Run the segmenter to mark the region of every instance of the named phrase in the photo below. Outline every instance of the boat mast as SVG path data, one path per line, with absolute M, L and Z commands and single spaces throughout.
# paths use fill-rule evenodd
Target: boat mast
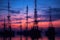
M 51 17 L 52 19 L 51 15 L 51 11 L 52 11 L 50 7 L 49 9 L 49 27 L 53 27 L 52 21 Z
M 8 17 L 7 15 L 8 21 L 8 26 L 10 31 L 11 29 L 11 22 L 10 18 L 11 18 L 9 11 L 10 11 L 10 5 L 9 0 L 8 1 Z
M 28 5 L 26 8 L 26 29 L 28 29 Z
M 6 29 L 6 25 L 5 21 L 6 21 L 4 16 L 4 31 Z
M 37 20 L 37 0 L 35 0 L 34 4 L 35 2 L 34 14 L 34 25 L 36 28 L 38 23 Z
M 55 40 L 55 28 L 53 26 L 52 21 L 51 17 L 52 19 L 51 14 L 52 11 L 51 8 L 49 8 L 49 19 L 50 17 L 49 22 L 49 27 L 47 32 L 46 33 L 47 38 L 48 36 L 48 40 Z

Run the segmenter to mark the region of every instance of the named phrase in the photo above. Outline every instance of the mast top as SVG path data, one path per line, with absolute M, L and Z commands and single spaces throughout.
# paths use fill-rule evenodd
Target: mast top
M 5 20 L 5 16 L 4 18 L 4 31 L 6 27 Z
M 52 14 L 52 10 L 50 6 L 49 8 L 49 27 L 53 27 L 52 21 L 51 17 L 52 19 L 51 15 L 52 16 L 51 12 Z
M 33 0 L 35 1 L 35 10 L 37 6 L 37 0 Z
M 11 0 L 8 0 L 8 10 L 9 12 L 10 5 L 9 1 Z
M 10 10 L 10 0 L 8 0 L 8 16 L 10 16 L 9 12 Z
M 34 26 L 37 26 L 37 22 L 38 24 L 37 19 L 37 0 L 34 0 L 34 7 L 35 5 L 34 14 Z
M 26 7 L 26 29 L 28 29 L 28 4 Z
M 26 13 L 28 17 L 28 4 L 26 7 Z

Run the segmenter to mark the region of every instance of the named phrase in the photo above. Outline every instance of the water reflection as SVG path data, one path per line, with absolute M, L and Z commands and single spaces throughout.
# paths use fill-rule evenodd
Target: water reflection
M 0 37 L 0 40 L 22 40 L 26 40 L 26 37 L 22 36 L 22 38 L 19 36 L 14 36 L 16 37 L 11 37 L 11 39 L 9 37 L 7 38 Z M 42 38 L 37 39 L 39 40 L 48 40 L 48 38 L 46 37 L 42 37 Z M 60 37 L 55 37 L 55 40 L 60 40 Z M 33 40 L 29 37 L 27 37 L 27 40 Z M 37 40 L 36 38 L 35 40 Z

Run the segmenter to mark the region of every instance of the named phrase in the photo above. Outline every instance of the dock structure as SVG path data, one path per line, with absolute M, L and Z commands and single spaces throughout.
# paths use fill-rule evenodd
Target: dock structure
M 50 6 L 49 10 L 48 14 L 49 12 L 49 19 L 50 17 L 49 21 L 49 25 L 48 29 L 46 33 L 46 35 L 48 38 L 48 40 L 55 40 L 55 28 L 53 26 L 52 21 L 51 17 L 52 19 L 52 14 L 51 13 L 52 11 Z

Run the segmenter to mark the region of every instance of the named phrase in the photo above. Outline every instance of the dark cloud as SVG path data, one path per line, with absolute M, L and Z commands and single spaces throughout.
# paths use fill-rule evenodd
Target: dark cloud
M 49 20 L 37 20 L 37 22 L 49 22 Z M 33 22 L 35 21 L 30 21 Z
M 13 22 L 13 24 L 20 24 L 24 22 L 22 22 Z M 28 23 L 28 24 L 32 22 L 26 22 L 24 23 Z
M 50 21 L 47 19 L 50 19 L 50 16 L 48 15 L 38 15 L 38 18 L 45 18 L 44 22 L 45 21 L 47 21 L 45 20 Z M 52 15 L 51 18 L 52 21 L 59 20 L 60 20 L 60 15 Z M 43 21 L 43 20 L 42 19 L 42 21 Z
M 28 23 L 32 23 L 30 22 L 25 22 Z
M 32 16 L 26 16 L 26 18 L 32 18 Z
M 5 11 L 3 10 L 8 11 L 13 14 L 20 14 L 20 11 L 18 10 L 9 10 L 5 8 L 3 9 L 4 8 L 1 9 L 0 7 L 0 11 Z
M 24 18 L 13 18 L 13 20 L 24 20 Z
M 60 8 L 52 8 L 52 11 L 55 12 L 60 12 Z
M 60 20 L 60 15 L 54 15 L 53 17 L 52 15 L 52 20 Z
M 3 16 L 1 15 L 0 15 L 1 18 Z
M 52 21 L 59 20 L 60 20 L 60 8 L 51 8 L 51 19 Z M 45 15 L 38 15 L 39 19 L 40 17 L 48 19 L 49 17 L 49 13 L 50 15 L 49 10 L 49 9 L 45 11 Z
M 13 24 L 21 24 L 23 22 L 13 22 Z
M 19 14 L 21 12 L 17 10 L 9 10 L 9 12 L 13 13 L 12 14 L 14 13 L 17 14 L 15 13 Z
M 5 20 L 0 20 L 0 22 L 3 22 Z

